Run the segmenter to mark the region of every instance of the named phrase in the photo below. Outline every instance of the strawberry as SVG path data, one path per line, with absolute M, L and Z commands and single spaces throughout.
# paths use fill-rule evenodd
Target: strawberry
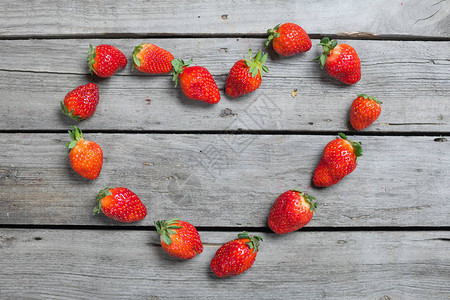
M 179 79 L 182 91 L 190 99 L 202 101 L 212 104 L 218 103 L 220 100 L 220 95 L 219 90 L 211 74 L 206 68 L 199 66 L 188 66 L 192 63 L 192 59 L 186 63 L 182 60 L 175 59 L 171 62 L 174 69 L 172 72 L 176 87 Z
M 169 220 L 161 220 L 154 223 L 158 233 L 160 234 L 161 245 L 168 254 L 175 257 L 183 259 L 190 259 L 203 252 L 203 246 L 198 232 L 194 226 L 187 222 L 181 221 L 178 219 L 171 219 Z
M 321 67 L 325 67 L 329 75 L 336 78 L 340 81 L 347 84 L 354 84 L 360 80 L 361 76 L 361 65 L 360 60 L 354 48 L 346 44 L 337 44 L 336 40 L 331 40 L 327 37 L 322 39 L 320 44 L 323 48 L 323 53 L 314 60 L 319 60 Z
M 78 127 L 72 126 L 74 130 L 69 130 L 69 134 L 72 140 L 65 145 L 69 148 L 69 157 L 70 163 L 74 171 L 83 177 L 91 180 L 95 180 L 99 175 L 102 167 L 103 161 L 103 154 L 102 150 L 98 144 L 94 142 L 85 140 L 83 135 L 81 131 Z
M 316 186 L 321 187 L 325 187 L 333 185 L 337 183 L 356 168 L 358 159 L 362 154 L 363 151 L 361 143 L 348 140 L 346 135 L 342 133 L 338 133 L 340 137 L 328 143 L 325 148 L 321 159 L 314 172 L 313 181 Z
M 296 54 L 306 52 L 310 50 L 312 45 L 311 41 L 308 35 L 303 28 L 296 24 L 292 23 L 286 23 L 282 25 L 279 24 L 272 29 L 267 30 L 268 38 L 266 42 L 266 47 L 272 41 L 274 51 L 281 55 L 286 56 L 292 56 Z
M 317 203 L 312 201 L 316 198 L 298 190 L 293 189 L 281 194 L 274 203 L 271 209 L 268 222 L 270 228 L 277 234 L 283 234 L 295 231 L 303 227 L 310 222 L 313 216 L 313 213 L 317 207 Z
M 379 116 L 381 112 L 381 106 L 382 102 L 373 97 L 363 94 L 359 94 L 353 102 L 351 106 L 350 115 L 350 121 L 353 128 L 357 130 L 361 130 L 371 125 Z
M 80 86 L 68 93 L 65 97 L 64 102 L 61 101 L 61 107 L 64 114 L 78 121 L 84 120 L 92 116 L 95 111 L 99 101 L 99 93 L 97 85 L 93 83 L 88 83 L 90 84 Z
M 154 74 L 158 74 L 167 73 L 171 71 L 172 67 L 171 62 L 174 58 L 172 54 L 166 50 L 152 44 L 142 44 L 135 47 L 132 57 L 134 65 L 136 69 L 142 72 Z
M 250 268 L 255 261 L 259 245 L 263 239 L 258 236 L 249 236 L 247 232 L 244 232 L 238 235 L 238 239 L 232 240 L 221 246 L 217 251 L 211 262 L 210 267 L 217 276 L 222 278 L 241 274 Z
M 123 53 L 115 47 L 110 45 L 99 45 L 94 49 L 92 45 L 89 45 L 89 52 L 87 60 L 91 72 L 95 73 L 97 76 L 105 78 L 109 77 L 115 74 L 117 70 L 125 68 L 127 64 L 127 59 Z
M 96 198 L 97 204 L 94 208 L 93 212 L 95 216 L 101 211 L 107 216 L 115 220 L 128 223 L 143 220 L 147 214 L 147 210 L 137 195 L 127 188 L 121 187 L 107 187 L 107 188 L 100 190 Z
M 256 90 L 261 84 L 263 71 L 265 72 L 269 72 L 269 69 L 263 65 L 267 58 L 267 54 L 262 53 L 264 52 L 259 51 L 256 56 L 252 57 L 252 49 L 249 50 L 250 59 L 240 60 L 235 63 L 231 69 L 229 73 L 228 77 L 226 81 L 226 93 L 230 96 L 234 97 L 238 97 L 252 92 Z

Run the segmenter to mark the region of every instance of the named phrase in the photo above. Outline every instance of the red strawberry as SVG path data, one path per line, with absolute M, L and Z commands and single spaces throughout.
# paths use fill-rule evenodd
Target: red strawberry
M 371 125 L 379 116 L 381 112 L 381 104 L 383 103 L 372 96 L 361 94 L 356 96 L 358 97 L 353 101 L 350 112 L 350 121 L 353 128 L 357 130 L 361 130 Z
M 238 235 L 238 239 L 233 240 L 228 242 L 219 248 L 216 253 L 211 262 L 210 267 L 217 276 L 222 278 L 241 274 L 250 268 L 255 261 L 259 245 L 263 239 L 258 236 L 249 236 L 247 232 L 244 232 Z
M 166 50 L 152 44 L 141 44 L 135 48 L 132 57 L 134 65 L 136 69 L 142 72 L 154 74 L 159 74 L 171 72 L 172 66 L 171 62 L 174 58 L 172 54 Z
M 269 72 L 269 69 L 263 65 L 267 58 L 267 54 L 262 53 L 264 52 L 259 51 L 255 57 L 252 56 L 252 49 L 249 50 L 250 59 L 241 60 L 237 61 L 231 69 L 228 77 L 226 81 L 226 93 L 230 96 L 234 97 L 238 97 L 252 92 L 256 90 L 261 84 L 263 71 L 265 72 Z
M 360 60 L 354 48 L 346 44 L 337 44 L 336 40 L 331 40 L 327 37 L 322 39 L 320 44 L 323 48 L 323 54 L 322 54 L 314 60 L 319 60 L 321 67 L 325 67 L 329 75 L 336 78 L 340 81 L 347 84 L 353 84 L 359 81 L 361 77 L 361 65 Z
M 310 222 L 313 216 L 313 213 L 317 207 L 317 202 L 312 202 L 316 198 L 296 189 L 290 190 L 280 195 L 272 206 L 269 217 L 268 223 L 270 228 L 277 234 L 283 234 L 295 231 L 303 227 Z
M 337 183 L 356 168 L 358 159 L 362 154 L 362 148 L 361 143 L 348 140 L 345 134 L 339 133 L 340 138 L 338 138 L 328 143 L 325 148 L 321 159 L 314 172 L 313 181 L 316 186 L 321 187 L 326 187 Z
M 192 63 L 192 59 L 186 63 L 182 60 L 174 59 L 172 63 L 174 69 L 172 72 L 176 88 L 179 78 L 182 91 L 190 99 L 202 101 L 212 104 L 218 103 L 220 100 L 220 95 L 219 90 L 211 74 L 206 68 L 199 66 L 187 67 Z
M 69 157 L 70 163 L 75 172 L 76 172 L 83 177 L 91 180 L 95 180 L 99 175 L 102 167 L 103 161 L 103 154 L 102 150 L 98 144 L 94 142 L 85 140 L 81 131 L 78 127 L 72 126 L 74 130 L 69 130 L 69 134 L 71 138 L 71 141 L 67 143 L 66 147 L 70 148 L 69 153 Z
M 99 192 L 96 198 L 97 204 L 93 211 L 94 215 L 99 213 L 101 211 L 107 216 L 115 220 L 128 223 L 143 220 L 147 214 L 147 210 L 137 195 L 128 189 L 123 187 L 111 188 L 113 187 L 107 187 Z
M 110 45 L 99 45 L 94 49 L 91 44 L 89 47 L 89 52 L 87 60 L 90 70 L 98 76 L 101 77 L 106 78 L 114 75 L 117 70 L 125 68 L 127 64 L 127 59 L 123 53 L 115 47 Z
M 269 36 L 266 42 L 266 46 L 269 45 L 270 41 L 273 40 L 273 47 L 274 51 L 284 56 L 291 56 L 300 53 L 306 52 L 310 50 L 312 45 L 311 41 L 308 35 L 303 28 L 296 24 L 292 23 L 286 23 L 282 25 L 279 24 L 272 29 L 270 29 L 266 32 Z
M 172 256 L 183 259 L 190 259 L 203 252 L 203 246 L 198 232 L 194 226 L 187 222 L 181 221 L 177 219 L 172 219 L 166 220 L 157 221 L 154 223 L 158 233 L 160 234 L 161 245 L 166 252 Z
M 99 101 L 99 93 L 97 85 L 93 83 L 88 83 L 90 84 L 80 86 L 68 93 L 65 97 L 64 102 L 61 101 L 61 107 L 64 114 L 78 121 L 86 119 L 93 115 L 95 111 Z

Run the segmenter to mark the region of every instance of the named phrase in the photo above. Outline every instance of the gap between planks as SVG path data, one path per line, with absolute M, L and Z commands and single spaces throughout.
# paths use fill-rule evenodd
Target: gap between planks
M 144 38 L 152 39 L 153 38 L 182 39 L 214 38 L 251 38 L 258 39 L 267 38 L 267 33 L 222 33 L 210 34 L 206 33 L 190 34 L 153 33 L 147 34 L 125 33 L 106 33 L 104 34 L 73 34 L 51 35 L 36 35 L 26 36 L 20 35 L 4 36 L 0 36 L 0 40 L 26 40 L 33 39 L 37 40 L 50 39 L 109 39 Z M 308 34 L 311 39 L 321 39 L 324 37 L 328 37 L 332 39 L 363 40 L 376 40 L 399 41 L 450 41 L 450 37 L 440 37 L 412 35 L 381 34 L 366 32 L 349 32 L 347 33 L 330 34 L 322 33 L 314 33 Z
M 46 225 L 24 224 L 0 224 L 0 229 L 28 229 L 37 230 L 41 229 L 52 230 L 92 230 L 143 231 L 156 231 L 155 226 L 140 226 L 129 224 L 106 226 L 108 225 Z M 378 226 L 356 227 L 305 227 L 297 231 L 312 232 L 358 232 L 362 231 L 373 232 L 398 232 L 433 231 L 450 231 L 450 226 Z M 261 227 L 245 226 L 241 227 L 213 226 L 196 226 L 197 231 L 212 232 L 223 232 L 244 231 L 262 233 L 274 233 L 269 227 Z
M 91 129 L 83 129 L 83 133 L 90 134 L 155 134 L 182 135 L 186 134 L 197 135 L 296 135 L 300 136 L 304 135 L 323 136 L 334 136 L 341 132 L 349 136 L 355 135 L 362 136 L 410 136 L 423 137 L 436 136 L 445 137 L 450 136 L 450 132 L 436 132 L 432 131 L 428 132 L 406 132 L 402 131 L 394 132 L 375 132 L 353 131 L 347 131 L 343 130 L 339 131 L 319 131 L 321 130 L 309 131 L 283 130 L 282 131 L 272 130 L 205 130 L 130 130 L 113 130 L 103 129 L 99 130 Z M 22 129 L 16 130 L 0 129 L 0 134 L 57 134 L 66 133 L 70 128 L 61 130 L 33 129 Z M 439 123 L 398 123 L 394 124 L 383 124 L 392 126 L 399 125 L 442 125 Z M 436 138 L 435 142 L 445 142 L 448 140 Z M 73 126 L 80 125 L 75 123 Z

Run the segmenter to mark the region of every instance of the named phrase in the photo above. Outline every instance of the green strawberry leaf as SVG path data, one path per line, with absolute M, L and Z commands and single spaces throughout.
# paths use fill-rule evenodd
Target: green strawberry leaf
M 278 24 L 272 29 L 268 29 L 267 32 L 268 37 L 265 43 L 265 46 L 268 46 L 269 44 L 273 39 L 274 38 L 280 37 L 280 35 L 277 31 L 281 25 L 282 24 Z
M 96 55 L 95 50 L 91 44 L 89 46 L 89 50 L 87 59 L 87 63 L 88 63 L 91 74 L 94 74 L 95 72 L 94 68 L 93 67 L 94 62 L 95 64 L 95 59 Z
M 136 55 L 139 54 L 143 47 L 142 46 L 143 44 L 136 46 L 132 55 L 132 57 L 134 64 L 138 67 L 140 67 L 141 62 L 140 61 L 137 57 Z
M 324 37 L 318 45 L 318 46 L 322 46 L 323 50 L 323 53 L 318 57 L 312 60 L 318 60 L 322 68 L 325 66 L 326 60 L 331 50 L 333 50 L 337 45 L 338 44 L 336 40 L 331 40 L 327 37 Z
M 114 188 L 112 187 L 107 187 L 101 190 L 100 190 L 96 197 L 96 205 L 93 210 L 93 214 L 95 215 L 101 212 L 102 204 L 101 200 L 105 197 L 112 194 L 109 190 Z
M 343 133 L 338 133 L 339 137 L 343 139 L 347 140 L 350 142 L 353 148 L 353 151 L 356 157 L 356 162 L 358 162 L 359 157 L 363 155 L 363 151 L 362 144 L 361 142 L 356 142 L 348 139 L 346 135 Z
M 322 68 L 324 67 L 326 62 L 327 56 L 323 54 L 321 55 L 320 56 L 320 64 Z
M 66 144 L 66 148 L 67 146 L 69 148 L 69 152 L 75 147 L 78 141 L 84 138 L 84 137 L 81 131 L 78 127 L 74 126 L 71 127 L 75 130 L 69 130 L 68 132 L 71 139 L 71 141 Z
M 369 99 L 374 101 L 379 104 L 381 104 L 383 103 L 375 98 L 375 97 L 367 95 L 368 94 L 358 94 L 357 97 L 363 97 L 365 99 Z
M 262 79 L 264 72 L 268 73 L 269 72 L 269 68 L 267 66 L 263 65 L 267 58 L 269 56 L 261 51 L 259 51 L 253 58 L 252 54 L 252 50 L 250 48 L 249 51 L 250 59 L 246 59 L 244 60 L 246 64 L 249 68 L 247 72 L 253 76 L 251 77 L 255 77 L 259 74 Z
M 162 234 L 162 237 L 164 241 L 167 245 L 171 245 L 172 241 L 169 235 L 165 230 Z
M 177 233 L 177 231 L 173 229 L 177 229 L 184 228 L 181 226 L 173 225 L 176 224 L 180 221 L 179 218 L 171 218 L 173 219 L 155 221 L 154 223 L 157 231 L 163 239 L 166 244 L 170 245 L 172 241 L 170 237 L 172 235 L 178 234 Z
M 184 68 L 190 65 L 193 61 L 192 59 L 185 63 L 182 59 L 175 59 L 171 61 L 173 68 L 173 69 L 171 73 L 173 76 L 172 80 L 175 82 L 175 87 L 177 87 L 178 80 L 179 76 L 183 73 Z

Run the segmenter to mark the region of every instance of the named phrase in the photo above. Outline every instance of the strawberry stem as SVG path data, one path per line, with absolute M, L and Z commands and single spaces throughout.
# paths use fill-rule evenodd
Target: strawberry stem
M 95 59 L 96 55 L 95 50 L 91 44 L 89 46 L 89 50 L 87 59 L 87 63 L 88 63 L 91 74 L 95 73 L 93 66 L 94 62 L 95 64 Z
M 310 211 L 316 212 L 315 211 L 318 205 L 317 202 L 312 202 L 317 198 L 315 197 L 297 189 L 291 189 L 291 191 L 293 191 L 298 192 L 300 196 L 304 197 L 305 201 L 309 204 L 310 204 Z
M 363 151 L 362 144 L 361 142 L 356 142 L 348 139 L 346 135 L 343 133 L 338 133 L 339 137 L 348 141 L 349 141 L 353 148 L 354 153 L 357 158 L 356 161 L 358 161 L 358 158 L 363 155 Z
M 368 94 L 358 94 L 357 97 L 363 97 L 365 99 L 369 99 L 374 101 L 379 104 L 381 104 L 383 103 L 375 98 L 375 97 L 367 95 Z
M 67 147 L 69 148 L 69 152 L 75 147 L 79 140 L 83 139 L 84 137 L 81 130 L 77 127 L 76 126 L 73 126 L 71 127 L 75 130 L 69 130 L 68 132 L 71 139 L 72 140 L 68 142 L 65 147 Z
M 180 221 L 179 218 L 171 218 L 173 219 L 155 221 L 154 224 L 158 233 L 160 234 L 167 245 L 170 245 L 172 242 L 170 235 L 177 234 L 177 233 L 174 229 L 179 229 L 183 227 L 181 226 L 173 225 L 176 224 Z
M 145 44 L 141 44 L 137 46 L 136 46 L 132 55 L 132 59 L 134 64 L 138 67 L 140 67 L 141 62 L 140 61 L 137 57 L 136 55 L 140 53 L 139 52 L 144 48 L 141 46 Z
M 269 72 L 269 70 L 267 66 L 263 65 L 267 59 L 268 55 L 263 53 L 265 52 L 259 51 L 253 58 L 252 54 L 252 50 L 250 48 L 248 52 L 249 53 L 250 59 L 245 59 L 245 63 L 249 68 L 248 72 L 253 75 L 252 76 L 252 77 L 256 77 L 259 73 L 262 79 L 263 73 L 264 72 Z
M 257 251 L 261 241 L 263 241 L 263 238 L 259 236 L 251 236 L 247 233 L 249 232 L 244 231 L 244 232 L 238 234 L 238 238 L 241 239 L 250 239 L 250 241 L 246 243 L 249 247 L 251 249 L 253 249 L 253 252 Z
M 175 87 L 177 87 L 178 79 L 179 75 L 181 75 L 182 74 L 185 67 L 189 66 L 192 62 L 193 60 L 191 59 L 185 63 L 184 60 L 180 59 L 175 59 L 171 61 L 171 63 L 173 67 L 173 71 L 171 73 L 173 76 L 172 80 L 175 81 Z
M 78 115 L 73 115 L 74 111 L 73 109 L 69 112 L 67 107 L 66 106 L 62 100 L 61 102 L 60 102 L 63 114 L 64 114 L 70 117 L 75 120 L 80 121 L 84 120 L 84 118 Z
M 105 197 L 112 194 L 110 190 L 111 189 L 113 189 L 113 187 L 107 187 L 101 190 L 100 190 L 96 197 L 97 204 L 96 205 L 93 210 L 93 214 L 95 215 L 101 212 L 102 203 L 101 200 Z
M 327 37 L 324 37 L 319 44 L 316 45 L 320 46 L 319 45 L 323 47 L 323 52 L 320 56 L 313 59 L 314 60 L 318 60 L 321 66 L 321 68 L 324 68 L 326 61 L 327 57 L 330 53 L 337 45 L 337 41 L 335 40 L 331 40 Z
M 270 45 L 269 44 L 273 39 L 274 38 L 279 37 L 280 35 L 277 31 L 279 28 L 281 24 L 277 24 L 273 29 L 269 29 L 267 30 L 267 34 L 269 35 L 265 43 L 266 46 Z

